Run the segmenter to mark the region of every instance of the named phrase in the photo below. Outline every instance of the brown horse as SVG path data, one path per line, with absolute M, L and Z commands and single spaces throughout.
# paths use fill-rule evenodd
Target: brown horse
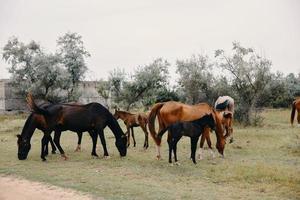
M 125 111 L 122 111 L 115 109 L 114 117 L 117 119 L 119 119 L 119 118 L 124 121 L 125 126 L 126 124 L 127 132 L 127 138 L 128 136 L 127 142 L 127 146 L 131 145 L 130 144 L 130 129 L 131 131 L 131 132 L 134 144 L 134 148 L 136 145 L 136 140 L 135 142 L 134 132 L 133 128 L 136 127 L 140 126 L 144 133 L 145 134 L 144 149 L 147 149 L 149 145 L 148 142 L 148 132 L 147 130 L 148 116 L 144 113 L 133 114 Z
M 223 155 L 224 150 L 226 142 L 223 135 L 223 128 L 221 123 L 221 119 L 219 115 L 211 106 L 206 103 L 200 103 L 196 105 L 189 105 L 178 102 L 170 101 L 171 102 L 159 103 L 155 104 L 152 109 L 150 113 L 148 118 L 149 122 L 148 127 L 149 127 L 150 133 L 154 140 L 157 146 L 157 158 L 160 159 L 160 152 L 161 138 L 157 136 L 155 129 L 155 124 L 154 126 L 156 115 L 158 118 L 159 126 L 159 130 L 158 134 L 160 135 L 160 132 L 165 132 L 169 126 L 177 122 L 191 121 L 202 118 L 207 115 L 212 114 L 213 118 L 214 118 L 216 127 L 215 131 L 217 139 L 216 149 L 218 149 L 219 153 Z
M 300 98 L 296 99 L 294 102 L 293 100 L 292 107 L 291 117 L 290 120 L 292 126 L 293 124 L 296 110 L 297 110 L 297 120 L 299 125 L 300 123 Z
M 215 109 L 220 112 L 224 111 L 226 112 L 230 112 L 232 116 L 229 120 L 229 118 L 227 118 L 226 122 L 223 123 L 225 127 L 226 133 L 226 138 L 229 137 L 230 137 L 230 143 L 234 142 L 233 141 L 233 134 L 232 136 L 233 130 L 232 125 L 233 121 L 234 107 L 234 100 L 232 97 L 228 96 L 219 96 L 216 101 L 215 104 Z
M 223 127 L 226 131 L 226 133 L 224 137 L 226 139 L 232 132 L 232 124 L 233 116 L 232 112 L 228 111 L 221 112 L 217 111 L 218 114 L 221 119 L 221 122 Z M 203 159 L 203 148 L 205 140 L 206 140 L 207 143 L 210 150 L 211 154 L 213 158 L 215 157 L 212 149 L 210 135 L 210 129 L 206 129 L 201 136 L 200 143 L 199 154 L 199 158 L 200 160 Z M 230 140 L 230 144 L 232 141 L 233 140 Z

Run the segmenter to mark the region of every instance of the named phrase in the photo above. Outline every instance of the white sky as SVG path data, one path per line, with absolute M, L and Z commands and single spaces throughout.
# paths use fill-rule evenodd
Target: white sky
M 27 43 L 31 40 L 38 41 L 46 50 L 54 52 L 56 46 L 56 39 L 68 31 L 76 32 L 82 35 L 86 49 L 91 53 L 91 57 L 87 60 L 90 72 L 87 78 L 92 79 L 106 78 L 110 70 L 117 67 L 123 68 L 130 72 L 137 66 L 147 64 L 157 57 L 162 57 L 168 60 L 174 66 L 176 59 L 188 58 L 193 54 L 201 53 L 207 54 L 212 58 L 215 49 L 231 50 L 233 41 L 239 41 L 244 47 L 252 47 L 260 54 L 272 60 L 273 64 L 272 70 L 287 73 L 300 73 L 300 0 L 209 0 L 205 1 L 173 0 L 58 0 L 0 0 L 0 44 L 1 50 L 11 36 L 16 36 L 22 41 Z M 0 78 L 8 78 L 7 64 L 0 60 Z

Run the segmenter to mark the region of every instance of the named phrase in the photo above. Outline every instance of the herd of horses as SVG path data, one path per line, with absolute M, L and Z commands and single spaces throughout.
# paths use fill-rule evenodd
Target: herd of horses
M 60 143 L 61 132 L 69 130 L 77 133 L 78 137 L 78 144 L 76 151 L 81 149 L 82 132 L 88 132 L 92 140 L 92 150 L 91 155 L 97 157 L 96 148 L 98 135 L 99 136 L 103 149 L 105 157 L 109 156 L 103 129 L 108 126 L 115 137 L 115 144 L 121 156 L 126 156 L 128 147 L 132 136 L 134 148 L 136 145 L 134 134 L 134 127 L 141 127 L 145 135 L 144 145 L 144 149 L 149 148 L 148 135 L 148 129 L 154 141 L 157 148 L 157 159 L 161 158 L 160 148 L 163 134 L 168 131 L 167 141 L 169 146 L 169 163 L 172 163 L 172 152 L 177 163 L 177 142 L 184 136 L 190 137 L 191 141 L 191 159 L 196 165 L 196 149 L 198 141 L 201 135 L 199 154 L 199 159 L 202 159 L 203 148 L 205 139 L 212 153 L 212 146 L 210 138 L 210 133 L 214 130 L 216 137 L 216 148 L 223 157 L 227 138 L 230 138 L 229 143 L 233 142 L 233 128 L 232 128 L 234 109 L 234 100 L 228 96 L 220 96 L 213 107 L 206 103 L 201 103 L 194 105 L 189 105 L 172 101 L 160 103 L 156 103 L 152 108 L 149 113 L 140 113 L 134 114 L 116 109 L 114 114 L 99 103 L 91 103 L 84 105 L 76 103 L 67 103 L 57 104 L 46 102 L 37 105 L 31 93 L 27 97 L 27 103 L 31 111 L 25 122 L 21 134 L 17 135 L 18 153 L 18 159 L 22 161 L 26 159 L 31 148 L 31 139 L 35 129 L 41 130 L 44 134 L 41 140 L 41 158 L 44 162 L 48 153 L 48 143 L 50 143 L 54 154 L 57 148 L 63 158 L 68 159 Z M 295 114 L 297 109 L 298 115 L 298 123 L 300 123 L 300 99 L 293 102 L 291 117 L 291 123 L 293 124 Z M 117 120 L 122 119 L 126 127 L 126 132 L 124 133 Z M 155 128 L 156 118 L 159 126 L 157 132 Z M 52 140 L 51 133 L 54 132 L 54 139 Z

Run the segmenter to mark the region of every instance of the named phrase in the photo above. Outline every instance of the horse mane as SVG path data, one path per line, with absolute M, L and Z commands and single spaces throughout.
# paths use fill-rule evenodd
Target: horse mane
M 116 112 L 125 114 L 136 115 L 132 113 L 126 111 L 116 110 Z
M 49 113 L 46 109 L 42 108 L 39 106 L 37 106 L 34 100 L 32 93 L 28 93 L 27 98 L 26 96 L 27 105 L 29 108 L 31 112 L 37 113 L 45 115 L 49 115 Z

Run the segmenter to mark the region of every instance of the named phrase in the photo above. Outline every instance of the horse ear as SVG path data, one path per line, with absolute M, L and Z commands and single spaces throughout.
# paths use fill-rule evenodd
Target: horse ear
M 19 139 L 21 139 L 21 135 L 19 134 L 18 134 L 15 136 Z

